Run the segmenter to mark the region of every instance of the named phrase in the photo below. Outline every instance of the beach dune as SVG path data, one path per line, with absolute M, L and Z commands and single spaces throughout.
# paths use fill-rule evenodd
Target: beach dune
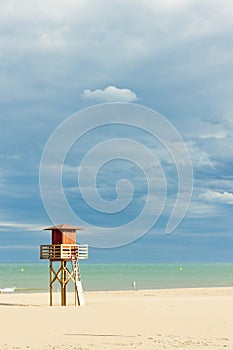
M 59 295 L 55 295 L 54 300 L 56 305 L 52 307 L 48 306 L 49 300 L 48 293 L 0 294 L 0 349 L 75 349 L 79 350 L 98 349 L 140 349 L 144 350 L 157 349 L 207 349 L 211 350 L 224 349 L 233 349 L 233 288 L 202 288 L 132 291 L 92 292 L 85 293 L 86 307 L 77 307 L 70 305 L 66 307 L 59 306 Z M 73 294 L 69 294 L 69 304 L 73 303 Z

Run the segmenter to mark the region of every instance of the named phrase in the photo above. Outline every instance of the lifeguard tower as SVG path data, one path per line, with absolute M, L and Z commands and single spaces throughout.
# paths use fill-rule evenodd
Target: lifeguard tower
M 53 285 L 57 280 L 60 284 L 61 288 L 61 305 L 66 306 L 67 299 L 66 294 L 67 286 L 70 281 L 73 281 L 75 288 L 75 306 L 78 301 L 79 306 L 85 305 L 79 265 L 79 259 L 88 259 L 88 245 L 82 245 L 76 244 L 76 230 L 82 230 L 80 228 L 63 224 L 43 229 L 52 231 L 52 244 L 40 246 L 40 259 L 46 259 L 50 260 L 50 307 L 53 303 Z M 52 264 L 60 261 L 60 266 L 56 269 L 57 264 Z

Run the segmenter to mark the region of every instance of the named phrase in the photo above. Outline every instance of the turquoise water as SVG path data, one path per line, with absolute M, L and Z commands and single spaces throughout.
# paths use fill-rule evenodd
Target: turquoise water
M 126 290 L 131 289 L 132 280 L 136 282 L 137 289 L 183 288 L 184 287 L 202 287 L 233 286 L 233 263 L 217 264 L 183 264 L 182 266 L 177 264 L 98 264 L 82 263 L 80 266 L 84 290 Z M 47 291 L 49 286 L 49 266 L 47 263 L 25 264 L 2 264 L 0 266 L 0 289 L 15 287 L 17 292 L 24 291 L 32 292 L 35 291 Z

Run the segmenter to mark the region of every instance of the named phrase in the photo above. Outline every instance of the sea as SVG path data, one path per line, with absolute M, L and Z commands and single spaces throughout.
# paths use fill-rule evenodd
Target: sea
M 133 285 L 139 290 L 148 289 L 204 287 L 228 287 L 233 286 L 233 263 L 217 263 L 207 264 L 199 263 L 192 264 L 188 263 L 182 264 L 158 264 L 125 264 L 121 263 L 107 264 L 84 263 L 80 263 L 81 277 L 84 291 L 131 290 Z M 44 292 L 49 290 L 49 265 L 46 263 L 0 263 L 0 290 L 5 289 L 14 289 L 14 293 L 26 292 L 30 293 L 35 292 Z M 59 285 L 54 284 L 54 288 L 59 290 Z M 69 288 L 73 289 L 72 283 L 69 283 Z

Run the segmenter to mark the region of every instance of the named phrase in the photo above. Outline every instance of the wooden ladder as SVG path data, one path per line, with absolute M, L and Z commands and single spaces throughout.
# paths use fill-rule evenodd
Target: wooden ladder
M 75 292 L 77 297 L 78 305 L 80 306 L 84 306 L 85 304 L 85 302 L 83 290 L 81 279 L 81 274 L 78 262 L 78 260 L 74 259 L 76 260 L 72 260 L 72 268 L 74 280 L 75 286 Z

